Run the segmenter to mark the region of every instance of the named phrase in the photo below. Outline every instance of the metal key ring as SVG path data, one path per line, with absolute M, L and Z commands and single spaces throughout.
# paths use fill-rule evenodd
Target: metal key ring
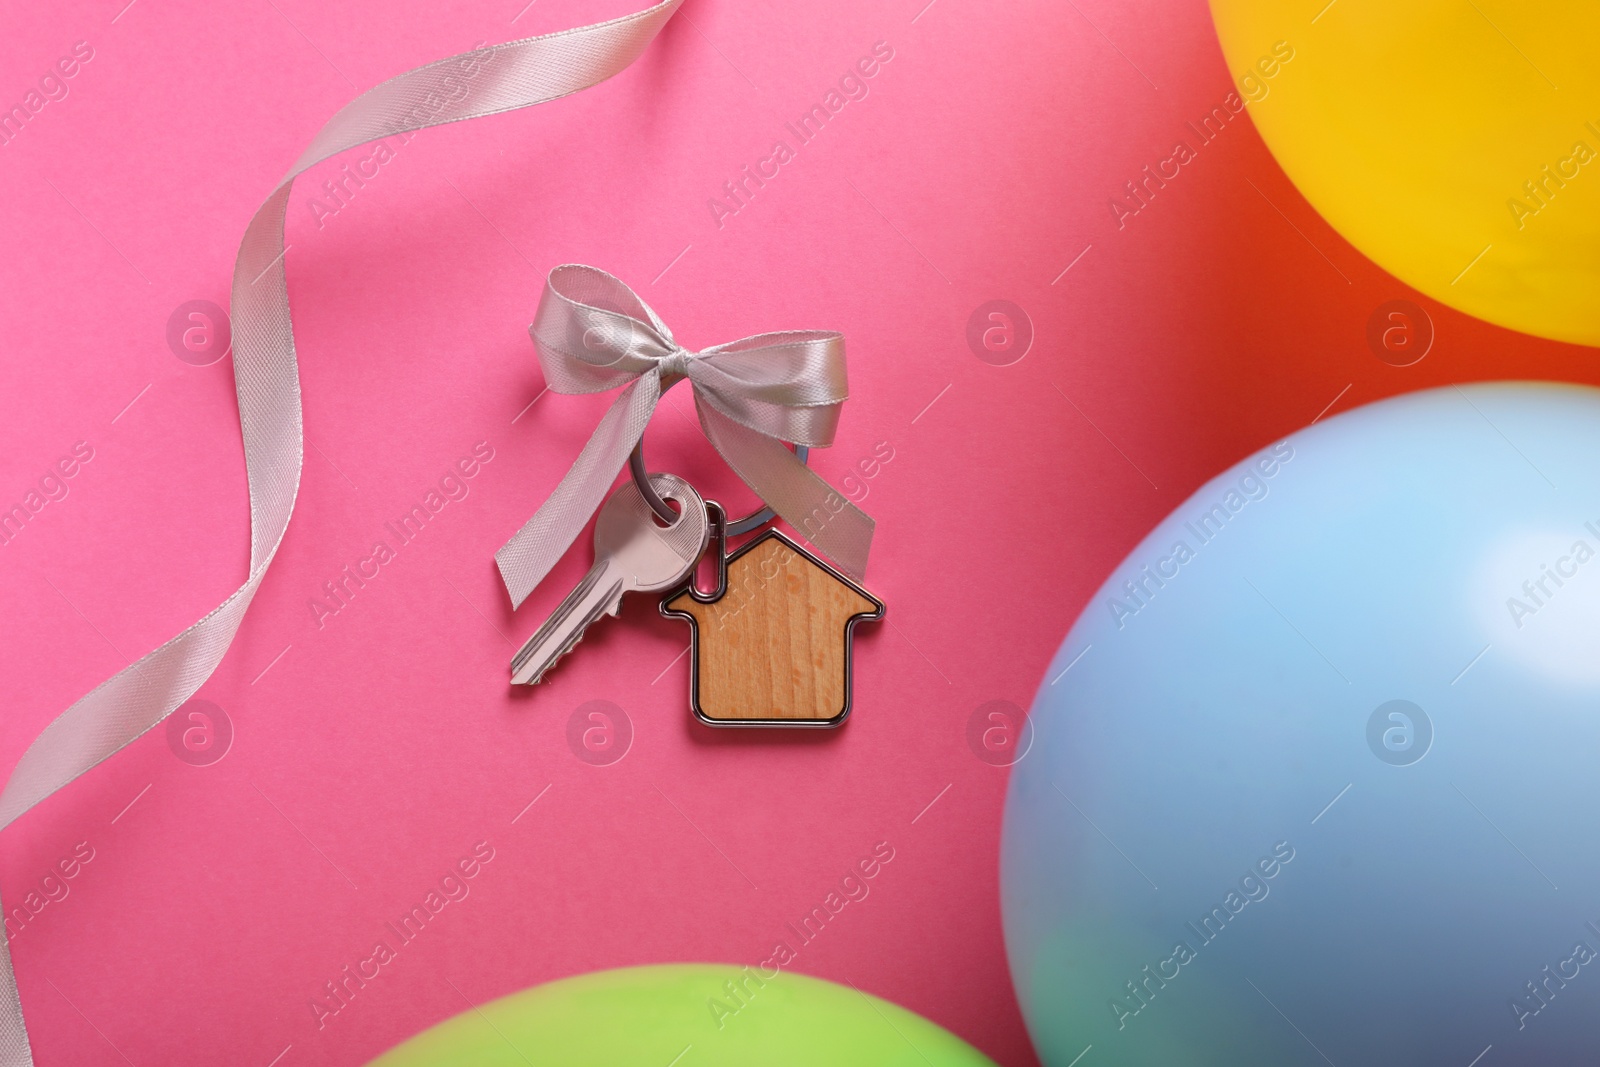
M 645 500 L 660 519 L 669 525 L 677 522 L 678 514 L 657 493 L 649 481 L 643 455 L 642 438 L 631 454 L 629 463 L 632 479 Z M 725 536 L 741 535 L 757 528 L 772 520 L 776 513 L 770 506 L 766 506 L 736 521 L 730 522 L 725 526 Z M 803 463 L 807 462 L 808 446 L 795 445 L 795 456 Z

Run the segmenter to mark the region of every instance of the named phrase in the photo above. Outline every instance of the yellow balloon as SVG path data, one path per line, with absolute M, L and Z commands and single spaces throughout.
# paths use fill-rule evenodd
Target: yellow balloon
M 1553 339 L 1600 346 L 1600 2 L 1576 0 L 1211 0 L 1212 13 L 1230 70 L 1268 147 L 1303 195 L 1339 233 L 1384 268 L 1438 301 L 1502 326 Z

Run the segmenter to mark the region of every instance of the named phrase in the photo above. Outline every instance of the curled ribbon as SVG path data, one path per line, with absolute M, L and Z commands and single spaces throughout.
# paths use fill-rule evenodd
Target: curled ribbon
M 251 219 L 239 246 L 231 289 L 234 371 L 250 501 L 251 533 L 249 572 L 245 583 L 209 614 L 92 690 L 48 724 L 22 755 L 0 793 L 0 829 L 161 722 L 207 680 L 223 658 L 283 538 L 298 492 L 303 456 L 300 386 L 285 271 L 284 219 L 291 187 L 300 172 L 338 153 L 381 138 L 547 102 L 586 89 L 623 71 L 643 52 L 683 1 L 661 0 L 646 9 L 600 23 L 497 45 L 433 62 L 387 80 L 350 102 L 331 118 Z M 33 1067 L 31 1053 L 8 945 L 0 940 L 0 1067 Z
M 853 577 L 864 575 L 874 528 L 873 520 L 847 501 L 785 448 L 783 442 L 823 448 L 832 442 L 847 388 L 843 336 L 834 332 L 792 331 L 761 334 L 694 352 L 680 346 L 657 314 L 622 281 L 592 266 L 564 265 L 551 270 L 530 333 L 549 388 L 564 395 L 600 392 L 626 385 L 551 496 L 495 556 L 513 605 L 518 607 L 560 558 L 602 502 L 643 431 L 663 392 L 681 379 L 690 381 L 701 426 L 718 453 L 759 497 Z

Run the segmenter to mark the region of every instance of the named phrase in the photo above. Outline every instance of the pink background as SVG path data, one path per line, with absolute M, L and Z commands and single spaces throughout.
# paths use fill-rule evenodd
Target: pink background
M 973 3 L 691 0 L 642 62 L 609 85 L 552 105 L 422 133 L 319 230 L 307 201 L 335 165 L 302 180 L 290 211 L 288 266 L 304 383 L 308 459 L 294 524 L 231 653 L 200 695 L 225 708 L 238 735 L 226 759 L 204 768 L 179 761 L 159 728 L 19 821 L 0 847 L 0 890 L 13 906 L 80 840 L 96 855 L 11 944 L 41 1064 L 355 1064 L 473 1003 L 577 972 L 663 960 L 757 961 L 875 842 L 889 841 L 896 858 L 796 961 L 797 970 L 857 985 L 934 1019 L 1005 1064 L 1035 1063 L 1010 988 L 997 912 L 997 833 L 1006 775 L 968 749 L 967 721 L 988 700 L 1027 705 L 1056 644 L 1105 572 L 1163 515 L 1213 472 L 1324 412 L 1443 382 L 1517 376 L 1600 382 L 1592 352 L 1505 333 L 1421 299 L 1342 242 L 1292 189 L 1242 115 L 1119 231 L 1107 201 L 1231 91 L 1201 0 Z M 449 2 L 209 4 L 74 0 L 11 7 L 0 43 L 0 104 L 16 103 L 80 39 L 95 56 L 1 153 L 0 504 L 10 506 L 81 439 L 95 456 L 0 554 L 0 768 L 73 699 L 218 604 L 245 576 L 248 510 L 229 360 L 191 367 L 167 348 L 166 319 L 185 300 L 225 301 L 236 243 L 253 210 L 324 120 L 363 87 L 447 53 L 623 14 L 644 0 Z M 685 630 L 641 598 L 601 625 L 541 688 L 508 692 L 507 659 L 590 562 L 583 547 L 514 615 L 490 559 L 570 464 L 608 399 L 544 395 L 525 333 L 547 268 L 568 260 L 598 264 L 631 282 L 692 348 L 774 328 L 835 328 L 849 337 L 852 392 L 836 445 L 813 460 L 836 484 L 883 441 L 895 457 L 852 493 L 880 525 L 868 586 L 889 604 L 888 624 L 860 631 L 854 718 L 829 736 L 708 732 L 686 712 Z M 308 1001 L 481 839 L 496 850 L 471 889 L 320 1030 Z M 348 564 L 479 440 L 495 452 L 470 489 L 320 630 L 306 602 Z M 718 227 L 706 202 L 882 39 L 895 58 L 749 205 Z M 682 389 L 670 395 L 649 434 L 652 460 L 739 509 L 752 502 L 709 454 Z M 1374 307 L 1401 296 L 1423 304 L 1438 330 L 1426 360 L 1401 370 L 1375 359 L 1364 337 Z M 972 309 L 995 297 L 1022 305 L 1037 332 L 1026 358 L 1002 368 L 977 360 L 963 336 Z M 621 763 L 590 767 L 567 748 L 567 717 L 592 698 L 625 708 L 636 737 Z

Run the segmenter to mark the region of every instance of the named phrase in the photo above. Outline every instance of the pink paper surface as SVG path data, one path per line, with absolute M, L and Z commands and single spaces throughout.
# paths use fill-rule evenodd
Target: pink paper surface
M 640 63 L 608 85 L 549 105 L 421 133 L 379 165 L 361 148 L 301 179 L 290 208 L 287 261 L 304 385 L 307 465 L 289 535 L 224 665 L 198 695 L 225 709 L 236 736 L 220 763 L 189 766 L 157 729 L 8 828 L 0 852 L 0 891 L 14 908 L 83 841 L 93 853 L 10 941 L 40 1064 L 355 1064 L 471 1004 L 580 971 L 663 961 L 759 961 L 879 841 L 896 857 L 792 965 L 882 995 L 941 1023 L 1006 1065 L 1034 1063 L 1003 957 L 995 868 L 1006 771 L 976 758 L 967 726 L 986 701 L 1027 705 L 1058 642 L 1102 576 L 1158 519 L 1215 471 L 1324 412 L 1443 382 L 1514 376 L 1600 381 L 1592 353 L 1489 328 L 1412 294 L 1336 236 L 1292 189 L 1241 114 L 1121 225 L 1108 203 L 1232 90 L 1201 0 L 1019 4 L 690 1 Z M 326 118 L 361 89 L 436 57 L 636 10 L 622 0 L 322 4 L 284 0 L 255 5 L 70 0 L 9 10 L 0 43 L 0 104 L 18 102 L 81 41 L 93 55 L 1 150 L 0 506 L 19 502 L 80 443 L 93 454 L 0 550 L 1 768 L 73 699 L 214 607 L 245 577 L 249 518 L 230 360 L 193 367 L 168 348 L 167 319 L 186 300 L 226 301 L 236 243 L 255 208 Z M 525 332 L 547 269 L 568 260 L 596 264 L 631 282 L 691 348 L 777 328 L 836 328 L 848 336 L 852 393 L 836 443 L 812 462 L 879 521 L 868 586 L 890 606 L 887 623 L 859 630 L 853 719 L 837 734 L 714 733 L 687 714 L 686 630 L 642 597 L 599 625 L 542 687 L 509 691 L 508 657 L 588 566 L 587 536 L 522 610 L 511 613 L 490 557 L 558 481 L 610 399 L 546 394 Z M 483 840 L 494 853 L 456 900 L 330 1018 L 310 1003 Z M 649 457 L 741 512 L 752 503 L 695 429 L 689 395 L 670 393 L 648 435 Z M 1395 369 L 1367 350 L 1367 316 L 1392 297 L 1423 303 L 1438 333 L 1425 361 Z M 992 366 L 967 345 L 968 316 L 992 298 L 1022 306 L 1036 336 L 1019 362 Z M 621 762 L 593 767 L 568 748 L 568 718 L 591 699 L 623 708 L 635 736 Z M 410 544 L 387 529 L 481 441 L 494 456 Z M 892 56 L 807 144 L 786 129 L 877 47 Z M 382 539 L 395 555 L 331 617 L 309 604 Z M 731 215 L 708 204 L 782 139 L 795 153 Z M 335 214 L 311 204 L 344 163 L 371 175 Z

